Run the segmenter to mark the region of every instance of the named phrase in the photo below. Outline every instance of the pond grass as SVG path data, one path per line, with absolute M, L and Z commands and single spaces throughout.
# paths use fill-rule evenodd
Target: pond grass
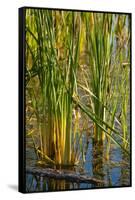
M 35 139 L 33 133 L 28 133 L 31 137 L 38 156 L 38 160 L 55 165 L 76 165 L 80 160 L 80 152 L 84 152 L 82 138 L 83 134 L 80 130 L 81 113 L 85 115 L 90 119 L 93 124 L 94 142 L 98 142 L 103 145 L 106 140 L 107 157 L 109 157 L 110 147 L 111 140 L 129 155 L 129 149 L 130 139 L 127 120 L 129 100 L 129 95 L 130 49 L 130 34 L 129 19 L 127 15 L 96 13 L 86 13 L 66 11 L 57 11 L 33 9 L 27 9 L 26 16 L 26 102 L 31 101 L 30 105 L 37 122 L 37 139 Z M 85 53 L 85 57 L 82 63 L 81 58 L 83 53 Z M 84 102 L 82 99 L 82 95 L 80 91 L 84 94 Z M 118 114 L 121 115 L 119 120 Z

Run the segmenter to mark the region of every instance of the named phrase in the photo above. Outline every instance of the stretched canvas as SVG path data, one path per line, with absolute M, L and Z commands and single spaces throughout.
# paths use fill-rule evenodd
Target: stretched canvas
M 124 187 L 131 186 L 131 13 L 123 13 L 57 9 L 28 7 L 19 8 L 19 191 L 24 193 L 56 191 Z

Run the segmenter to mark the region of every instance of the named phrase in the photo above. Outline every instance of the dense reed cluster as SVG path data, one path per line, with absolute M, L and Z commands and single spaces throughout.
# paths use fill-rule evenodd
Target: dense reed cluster
M 83 127 L 87 120 L 87 132 L 92 132 L 91 136 L 86 135 L 86 137 L 92 137 L 94 142 L 98 144 L 106 145 L 107 158 L 109 157 L 110 145 L 112 141 L 117 145 L 127 154 L 129 154 L 130 140 L 129 114 L 130 88 L 130 16 L 126 14 L 120 14 L 66 11 L 62 11 L 38 9 L 27 9 L 26 12 L 26 96 L 26 107 L 27 111 L 26 126 L 31 123 L 33 128 L 28 128 L 27 137 L 31 137 L 38 161 L 58 165 L 76 165 L 84 155 L 84 144 L 83 139 L 84 134 Z

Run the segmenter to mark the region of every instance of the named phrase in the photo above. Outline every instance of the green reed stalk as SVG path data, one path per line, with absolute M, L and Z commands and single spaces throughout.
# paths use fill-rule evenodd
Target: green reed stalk
M 34 88 L 36 94 L 39 99 L 35 99 L 38 104 L 34 111 L 37 112 L 40 117 L 36 117 L 40 127 L 39 132 L 39 148 L 40 148 L 39 152 L 42 160 L 46 160 L 52 163 L 59 164 L 75 164 L 77 160 L 75 145 L 75 134 L 72 130 L 72 113 L 73 105 L 72 96 L 77 90 L 77 85 L 76 76 L 78 64 L 79 49 L 80 39 L 80 30 L 81 26 L 80 15 L 79 13 L 75 13 L 67 12 L 67 13 L 56 11 L 32 10 L 28 11 L 27 18 L 27 24 L 26 28 L 27 32 L 27 50 L 32 56 L 32 61 L 34 64 L 31 69 L 27 69 L 29 76 L 29 80 L 36 78 L 38 83 L 37 88 Z M 30 23 L 31 19 L 34 23 Z M 27 63 L 29 66 L 29 58 Z M 69 92 L 67 94 L 67 87 Z M 34 99 L 34 95 L 32 98 Z
M 110 141 L 114 142 L 122 148 L 128 154 L 127 148 L 129 137 L 127 129 L 127 116 L 128 108 L 129 68 L 124 66 L 129 65 L 130 54 L 129 49 L 129 34 L 128 30 L 125 38 L 123 32 L 127 26 L 128 21 L 125 16 L 119 17 L 119 15 L 111 14 L 70 12 L 32 9 L 27 9 L 26 16 L 26 75 L 27 95 L 26 100 L 31 99 L 31 105 L 36 117 L 38 126 L 37 141 L 38 145 L 37 150 L 41 160 L 52 164 L 65 165 L 73 165 L 78 162 L 80 149 L 82 148 L 82 136 L 79 132 L 79 109 L 89 117 L 94 124 L 94 140 L 103 143 L 106 134 L 108 146 L 107 153 L 109 156 Z M 120 120 L 116 117 L 119 111 L 121 106 L 121 123 L 123 135 L 118 131 L 115 122 L 120 126 Z M 81 101 L 81 96 L 80 89 L 84 95 L 84 102 Z M 83 51 L 86 55 L 85 59 L 81 62 Z M 73 110 L 75 110 L 75 117 L 73 117 Z M 127 85 L 125 94 L 124 91 L 125 85 Z M 120 83 L 119 82 L 119 74 L 121 74 Z M 121 145 L 121 139 L 125 145 Z
M 113 49 L 113 40 L 114 36 L 113 29 L 114 31 L 113 24 L 113 15 L 105 14 L 99 14 L 91 13 L 86 16 L 86 37 L 88 42 L 87 45 L 88 50 L 89 54 L 89 70 L 88 68 L 90 82 L 89 80 L 89 87 L 94 95 L 96 96 L 96 98 L 92 98 L 93 107 L 93 111 L 98 117 L 104 121 L 106 121 L 106 110 L 104 106 L 102 106 L 107 104 L 107 98 L 109 91 L 109 74 L 111 58 L 112 53 Z M 103 141 L 104 139 L 104 133 L 101 129 L 96 123 L 94 126 L 94 130 L 95 140 L 99 141 Z M 98 102 L 102 102 L 102 104 L 100 103 Z
M 119 16 L 118 20 L 119 24 L 117 32 L 118 47 L 120 50 L 120 73 L 121 74 L 120 78 L 118 91 L 121 93 L 121 99 L 120 97 L 121 102 L 120 113 L 119 119 L 120 118 L 123 135 L 124 138 L 123 145 L 125 148 L 129 148 L 129 147 L 125 141 L 129 141 L 130 139 L 129 128 L 131 127 L 128 127 L 129 121 L 129 113 L 128 115 L 130 108 L 129 109 L 130 93 L 130 44 L 130 24 L 129 17 L 125 15 L 123 18 L 120 18 Z

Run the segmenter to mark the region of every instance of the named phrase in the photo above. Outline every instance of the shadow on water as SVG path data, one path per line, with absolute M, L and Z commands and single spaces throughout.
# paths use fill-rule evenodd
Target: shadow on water
M 26 191 L 29 192 L 36 192 L 47 191 L 45 192 L 54 191 L 60 191 L 69 190 L 84 189 L 82 188 L 86 189 L 91 188 L 91 184 L 81 183 L 65 181 L 66 180 L 57 180 L 49 178 L 41 177 L 33 175 L 28 174 L 27 177 L 27 186 Z
M 89 177 L 93 177 L 103 181 L 104 183 L 100 184 L 100 183 L 96 185 L 91 183 L 83 183 L 73 182 L 66 180 L 57 180 L 53 178 L 45 177 L 43 177 L 41 173 L 41 175 L 26 174 L 26 190 L 27 192 L 50 191 L 71 190 L 82 189 L 86 189 L 100 187 L 126 186 L 129 186 L 130 182 L 130 165 L 129 158 L 125 158 L 127 157 L 121 152 L 120 148 L 117 147 L 113 145 L 111 146 L 111 150 L 109 160 L 105 160 L 105 149 L 103 144 L 95 142 L 91 139 L 86 143 L 88 143 L 86 152 L 85 157 L 85 161 L 80 168 L 80 166 L 79 166 L 71 170 L 72 169 L 68 169 L 70 174 L 71 171 L 76 174 L 77 173 L 80 175 L 84 175 Z M 30 165 L 34 166 L 34 161 L 30 162 L 30 158 L 30 157 L 34 157 L 33 156 L 27 155 L 28 158 L 29 156 L 29 161 L 27 161 L 27 165 L 29 166 Z M 31 155 L 33 155 L 33 153 L 31 150 Z M 28 150 L 29 153 L 30 155 L 30 150 Z
M 103 142 L 95 142 L 93 139 L 92 143 L 93 147 L 92 156 L 93 163 L 92 161 L 92 168 L 93 176 L 102 179 L 100 180 L 104 180 L 104 175 L 105 177 L 104 170 L 104 163 L 103 159 L 104 157 L 104 153 Z

